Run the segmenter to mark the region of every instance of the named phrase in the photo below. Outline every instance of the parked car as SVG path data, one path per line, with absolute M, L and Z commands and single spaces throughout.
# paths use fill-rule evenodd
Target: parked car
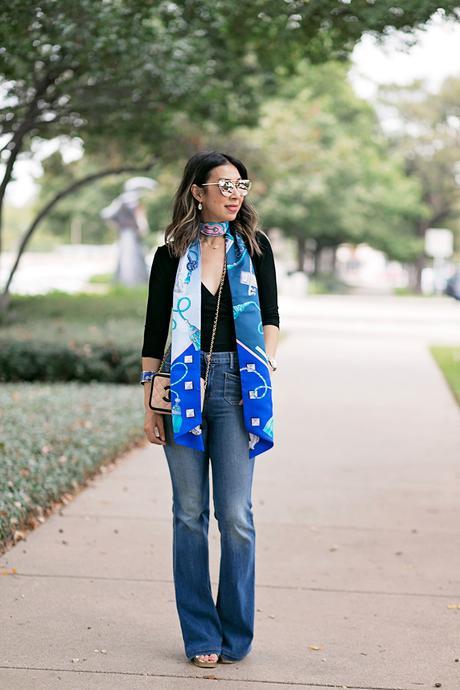
M 460 266 L 454 273 L 447 281 L 446 286 L 444 291 L 446 295 L 452 296 L 456 299 L 460 300 Z

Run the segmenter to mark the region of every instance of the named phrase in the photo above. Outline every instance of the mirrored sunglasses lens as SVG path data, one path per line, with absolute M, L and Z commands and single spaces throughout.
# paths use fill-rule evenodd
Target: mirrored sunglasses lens
M 226 196 L 230 196 L 234 192 L 235 188 L 241 193 L 246 196 L 251 186 L 251 181 L 247 180 L 240 180 L 235 184 L 230 180 L 223 180 L 223 179 L 219 181 L 219 187 L 222 193 Z
M 230 196 L 233 191 L 233 185 L 231 181 L 225 180 L 220 180 L 219 183 L 219 187 L 222 193 L 226 196 Z

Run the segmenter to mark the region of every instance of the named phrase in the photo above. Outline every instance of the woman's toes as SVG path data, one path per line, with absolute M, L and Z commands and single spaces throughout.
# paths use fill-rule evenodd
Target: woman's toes
M 205 661 L 216 662 L 218 659 L 218 655 L 215 653 L 211 653 L 213 654 L 206 654 L 198 655 L 198 657 L 201 661 Z

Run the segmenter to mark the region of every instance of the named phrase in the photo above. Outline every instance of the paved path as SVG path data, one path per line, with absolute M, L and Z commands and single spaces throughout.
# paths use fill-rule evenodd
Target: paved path
M 252 653 L 240 664 L 202 671 L 185 662 L 174 600 L 171 557 L 171 488 L 162 449 L 149 446 L 126 455 L 67 506 L 0 559 L 2 566 L 17 567 L 18 575 L 0 578 L 2 620 L 0 643 L 0 688 L 7 690 L 198 688 L 219 678 L 219 688 L 257 690 L 297 688 L 428 689 L 441 682 L 443 690 L 460 689 L 460 611 L 448 605 L 460 603 L 460 417 L 458 408 L 426 348 L 427 342 L 460 342 L 459 304 L 446 300 L 345 297 L 317 297 L 295 304 L 281 301 L 285 337 L 279 349 L 280 368 L 275 380 L 275 449 L 257 459 L 253 499 L 257 536 L 256 634 Z M 210 539 L 213 590 L 217 591 L 219 544 L 217 525 L 212 516 Z

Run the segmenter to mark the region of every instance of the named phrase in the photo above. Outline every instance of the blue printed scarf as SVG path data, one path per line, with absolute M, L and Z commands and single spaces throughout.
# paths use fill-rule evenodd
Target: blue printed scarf
M 243 239 L 238 233 L 232 234 L 229 222 L 224 221 L 227 270 L 231 293 L 242 391 L 244 424 L 248 432 L 248 446 L 250 458 L 268 450 L 274 445 L 273 434 L 273 405 L 270 372 L 265 348 L 256 276 L 250 255 Z M 173 432 L 176 443 L 192 448 L 204 450 L 201 425 L 202 421 L 200 381 L 201 365 L 201 246 L 199 237 L 189 245 L 184 255 L 180 257 L 174 286 L 171 324 L 172 334 L 170 376 Z

